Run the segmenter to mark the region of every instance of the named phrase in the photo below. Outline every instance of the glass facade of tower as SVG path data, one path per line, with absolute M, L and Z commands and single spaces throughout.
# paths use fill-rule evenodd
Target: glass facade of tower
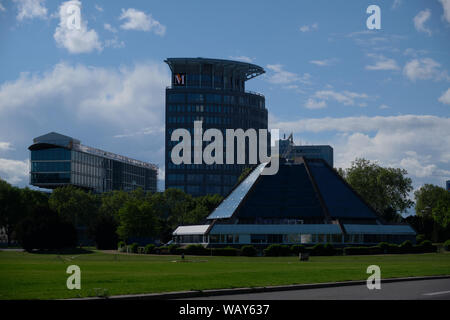
M 34 139 L 34 144 L 29 147 L 31 161 L 30 184 L 40 187 L 51 189 L 67 185 L 72 185 L 99 193 L 117 190 L 130 191 L 141 187 L 144 191 L 157 192 L 157 169 L 154 165 L 83 145 L 76 139 L 55 133 L 50 133 Z
M 171 141 L 171 136 L 174 130 L 181 128 L 187 129 L 193 138 L 194 121 L 202 121 L 202 129 L 216 128 L 220 130 L 225 138 L 225 129 L 267 129 L 268 123 L 268 117 L 264 95 L 245 91 L 245 82 L 265 72 L 262 68 L 252 64 L 227 60 L 196 58 L 175 58 L 165 60 L 172 72 L 172 85 L 166 89 L 166 121 L 165 188 L 177 188 L 195 196 L 210 194 L 217 194 L 226 195 L 233 187 L 245 167 L 249 166 L 248 161 L 244 164 L 216 164 L 208 165 L 204 163 L 200 164 L 183 164 L 177 165 L 171 162 L 171 150 L 179 141 Z M 224 153 L 226 151 L 224 141 Z

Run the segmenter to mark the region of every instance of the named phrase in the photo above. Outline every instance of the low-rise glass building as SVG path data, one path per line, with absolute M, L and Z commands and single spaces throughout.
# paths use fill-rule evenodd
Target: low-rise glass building
M 130 191 L 141 187 L 144 191 L 157 192 L 157 166 L 109 152 L 82 145 L 78 139 L 52 132 L 33 139 L 33 143 L 29 148 L 31 161 L 30 184 L 42 188 L 52 189 L 67 185 L 72 185 L 99 193 L 115 190 L 121 190 Z
M 415 241 L 416 232 L 407 224 L 387 224 L 374 209 L 361 198 L 324 159 L 307 159 L 303 158 L 301 163 L 282 162 L 276 175 L 260 175 L 266 164 L 260 164 L 238 185 L 232 191 L 207 218 L 204 225 L 190 226 L 179 226 L 173 233 L 175 243 L 182 245 L 190 243 L 201 243 L 208 246 L 238 246 L 248 244 L 264 247 L 273 244 L 305 244 L 330 243 L 334 245 L 363 244 L 377 244 L 384 241 L 394 243 L 400 243 L 406 240 Z
M 312 159 L 322 159 L 326 161 L 329 166 L 333 167 L 334 165 L 333 148 L 328 145 L 295 145 L 294 143 L 292 134 L 286 139 L 279 139 L 279 153 L 281 156 L 294 162 L 302 162 L 301 158 Z

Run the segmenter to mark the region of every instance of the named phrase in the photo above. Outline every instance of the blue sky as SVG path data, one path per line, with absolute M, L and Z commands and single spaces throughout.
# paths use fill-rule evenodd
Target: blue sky
M 247 89 L 265 94 L 271 128 L 277 128 L 286 133 L 293 132 L 296 143 L 311 144 L 316 143 L 333 145 L 335 153 L 335 167 L 348 167 L 356 157 L 364 157 L 384 165 L 406 168 L 416 188 L 425 183 L 443 185 L 450 175 L 450 0 L 326 1 L 72 1 L 81 7 L 81 29 L 67 30 L 65 10 L 71 1 L 30 0 L 0 0 L 0 176 L 15 185 L 24 186 L 28 184 L 28 148 L 33 138 L 52 130 L 79 138 L 82 143 L 157 164 L 164 170 L 164 89 L 170 82 L 169 69 L 163 62 L 166 57 L 208 57 L 249 61 L 265 68 L 266 74 L 247 82 Z M 381 8 L 381 30 L 368 30 L 366 8 L 374 3 Z

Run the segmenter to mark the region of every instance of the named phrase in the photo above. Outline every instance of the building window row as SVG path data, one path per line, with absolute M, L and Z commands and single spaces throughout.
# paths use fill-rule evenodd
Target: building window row
M 71 160 L 71 155 L 70 150 L 69 150 L 62 148 L 51 148 L 47 149 L 37 150 L 32 150 L 31 153 L 31 160 Z
M 264 98 L 254 95 L 247 94 L 238 96 L 228 95 L 211 94 L 195 93 L 169 93 L 167 99 L 169 103 L 186 103 L 184 102 L 193 103 L 207 103 L 228 104 L 233 105 L 238 104 L 242 106 L 252 106 L 261 109 L 265 109 Z
M 46 161 L 42 162 L 38 162 L 32 161 L 31 166 L 31 171 L 34 172 L 70 172 L 71 168 L 71 164 L 70 161 L 66 161 L 50 162 Z

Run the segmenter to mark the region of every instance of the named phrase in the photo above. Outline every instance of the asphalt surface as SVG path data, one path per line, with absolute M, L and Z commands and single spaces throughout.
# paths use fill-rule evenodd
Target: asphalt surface
M 364 285 L 360 285 L 311 289 L 294 290 L 244 294 L 226 295 L 185 299 L 182 300 L 450 300 L 450 279 L 436 279 L 432 280 L 425 280 L 407 281 L 388 283 L 381 283 L 381 290 L 370 290 Z

